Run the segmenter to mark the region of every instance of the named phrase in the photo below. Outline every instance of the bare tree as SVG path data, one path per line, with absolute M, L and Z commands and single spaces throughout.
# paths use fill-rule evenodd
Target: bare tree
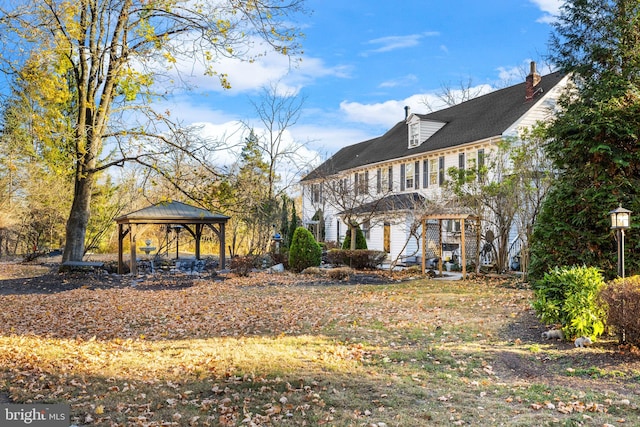
M 471 77 L 467 80 L 460 80 L 457 88 L 455 88 L 450 84 L 441 84 L 440 90 L 435 93 L 435 101 L 426 96 L 422 98 L 421 103 L 426 106 L 428 111 L 431 112 L 435 111 L 444 107 L 450 107 L 472 99 L 483 94 L 485 90 L 485 86 L 474 86 Z
M 274 198 L 287 189 L 295 182 L 297 182 L 301 174 L 314 159 L 306 158 L 301 155 L 302 149 L 307 144 L 291 139 L 288 133 L 298 123 L 307 96 L 298 94 L 290 90 L 283 90 L 278 82 L 272 83 L 262 89 L 261 97 L 251 102 L 262 126 L 262 131 L 246 124 L 247 128 L 254 132 L 257 138 L 258 144 L 268 168 L 267 198 Z

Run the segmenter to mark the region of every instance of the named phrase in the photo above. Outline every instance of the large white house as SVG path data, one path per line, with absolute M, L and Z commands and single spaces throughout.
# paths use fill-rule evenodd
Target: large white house
M 439 202 L 447 199 L 442 186 L 449 168 L 454 167 L 462 169 L 481 166 L 498 142 L 506 138 L 516 139 L 522 129 L 549 118 L 554 114 L 557 99 L 567 82 L 567 76 L 557 72 L 540 77 L 533 62 L 526 81 L 429 114 L 416 114 L 405 108 L 405 117 L 382 136 L 342 148 L 330 158 L 302 179 L 303 222 L 315 230 L 317 238 L 329 242 L 341 243 L 349 229 L 345 222 L 357 216 L 367 239 L 368 248 L 386 251 L 390 260 L 409 258 L 423 252 L 439 255 L 439 251 L 431 247 L 421 248 L 423 240 L 416 237 L 422 233 L 420 226 L 416 227 L 416 206 L 424 206 L 424 201 Z M 460 224 L 450 220 L 443 232 L 450 232 L 449 243 L 444 244 L 442 256 L 457 249 L 455 233 Z

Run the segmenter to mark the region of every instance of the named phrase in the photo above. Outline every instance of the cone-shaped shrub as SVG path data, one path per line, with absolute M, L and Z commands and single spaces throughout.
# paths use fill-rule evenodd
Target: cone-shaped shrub
M 359 226 L 354 226 L 356 229 L 356 245 L 355 249 L 368 249 L 367 245 L 366 238 L 362 230 Z M 351 249 L 351 229 L 349 229 L 347 235 L 346 235 L 342 245 L 342 249 L 349 250 Z
M 300 272 L 306 268 L 320 265 L 322 258 L 322 249 L 313 236 L 310 231 L 303 227 L 299 227 L 295 229 L 289 250 L 289 268 L 296 272 Z

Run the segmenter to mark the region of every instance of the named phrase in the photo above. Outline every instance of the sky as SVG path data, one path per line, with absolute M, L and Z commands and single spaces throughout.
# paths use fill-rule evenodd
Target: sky
M 306 36 L 300 40 L 304 53 L 298 66 L 290 69 L 290 62 L 283 55 L 271 54 L 252 64 L 229 61 L 220 62 L 218 69 L 229 74 L 231 89 L 221 89 L 216 78 L 196 79 L 197 87 L 190 93 L 177 94 L 171 101 L 172 115 L 189 124 L 203 126 L 203 132 L 211 136 L 231 134 L 241 121 L 258 127 L 252 102 L 258 101 L 264 86 L 277 84 L 280 89 L 304 98 L 302 113 L 297 123 L 286 132 L 292 142 L 304 145 L 301 149 L 325 159 L 343 147 L 381 135 L 405 116 L 404 106 L 411 106 L 411 112 L 427 113 L 438 104 L 436 95 L 445 88 L 456 89 L 469 85 L 482 93 L 524 81 L 531 60 L 535 60 L 542 75 L 551 71 L 545 59 L 554 18 L 563 0 L 380 0 L 306 0 L 306 7 L 310 12 L 295 22 Z

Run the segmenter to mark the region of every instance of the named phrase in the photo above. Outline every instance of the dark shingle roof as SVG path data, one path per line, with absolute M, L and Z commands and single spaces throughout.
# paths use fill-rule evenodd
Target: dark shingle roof
M 340 214 L 356 214 L 374 212 L 388 212 L 406 210 L 415 210 L 418 206 L 422 206 L 427 202 L 426 198 L 418 193 L 405 193 L 386 196 L 380 199 L 355 207 L 352 209 L 340 212 Z
M 177 222 L 194 223 L 200 223 L 225 222 L 230 218 L 227 216 L 213 213 L 204 209 L 176 201 L 169 201 L 165 202 L 161 202 L 116 218 L 116 223 L 143 223 L 146 221 L 153 223 Z
M 501 135 L 534 105 L 539 96 L 532 101 L 525 101 L 525 82 L 495 91 L 448 108 L 424 115 L 417 115 L 423 120 L 430 120 L 447 123 L 419 147 L 408 149 L 408 127 L 403 119 L 382 136 L 352 145 L 343 148 L 305 177 L 303 181 L 332 175 L 338 172 L 366 165 L 456 146 Z M 541 88 L 543 93 L 548 92 L 561 81 L 564 76 L 560 71 L 542 77 L 536 88 Z

